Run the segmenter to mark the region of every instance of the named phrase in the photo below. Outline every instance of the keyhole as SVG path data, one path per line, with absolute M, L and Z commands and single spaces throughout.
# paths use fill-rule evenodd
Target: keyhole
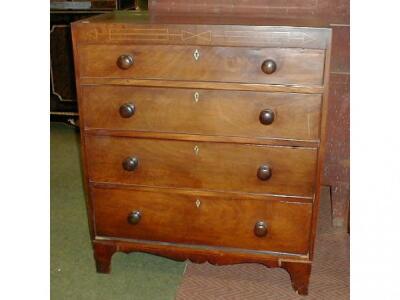
M 195 144 L 193 151 L 194 149 L 194 152 L 196 156 L 199 155 L 199 150 L 200 150 L 198 146 L 196 145 Z
M 194 95 L 194 101 L 197 103 L 199 100 L 199 96 L 200 96 L 198 92 L 195 92 Z
M 200 54 L 199 50 L 197 48 L 194 52 L 193 57 L 194 55 L 194 58 L 196 61 L 199 60 Z

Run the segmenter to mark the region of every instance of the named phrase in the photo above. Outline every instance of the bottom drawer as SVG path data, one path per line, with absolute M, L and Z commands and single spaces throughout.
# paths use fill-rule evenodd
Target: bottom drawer
M 97 236 L 125 238 L 202 245 L 230 247 L 248 249 L 303 254 L 308 253 L 312 207 L 311 203 L 297 202 L 288 202 L 284 198 L 204 192 L 194 192 L 165 189 L 140 188 L 124 189 L 97 187 L 91 187 L 91 197 L 94 207 L 95 230 Z

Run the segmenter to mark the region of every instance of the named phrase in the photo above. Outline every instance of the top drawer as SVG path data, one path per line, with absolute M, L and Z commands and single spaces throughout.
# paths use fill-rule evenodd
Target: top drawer
M 225 47 L 150 45 L 84 45 L 79 47 L 78 54 L 81 77 L 95 77 L 118 78 L 174 80 L 246 83 L 296 85 L 323 85 L 323 76 L 325 51 L 321 50 L 290 48 L 259 48 Z M 125 64 L 117 63 L 123 56 Z

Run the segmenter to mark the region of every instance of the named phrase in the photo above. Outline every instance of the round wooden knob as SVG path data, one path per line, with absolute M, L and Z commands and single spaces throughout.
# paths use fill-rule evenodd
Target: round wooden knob
M 141 218 L 141 212 L 139 211 L 135 211 L 131 212 L 128 216 L 128 222 L 133 225 L 138 224 L 140 222 Z
M 258 170 L 257 172 L 257 176 L 259 179 L 264 181 L 269 179 L 272 175 L 272 169 L 267 165 L 261 165 Z
M 134 115 L 135 111 L 135 107 L 134 104 L 128 103 L 121 105 L 119 111 L 121 117 L 124 118 L 129 118 Z
M 263 72 L 267 74 L 271 74 L 275 72 L 277 68 L 276 62 L 270 59 L 266 59 L 262 64 L 261 68 Z
M 124 69 L 128 69 L 132 66 L 134 61 L 132 56 L 130 55 L 125 54 L 118 57 L 117 64 L 119 68 Z
M 265 125 L 269 125 L 273 123 L 275 116 L 275 112 L 270 109 L 265 109 L 260 112 L 259 119 L 261 123 Z
M 124 159 L 122 165 L 124 170 L 129 171 L 133 171 L 138 167 L 139 161 L 136 157 L 126 157 L 128 158 Z
M 266 222 L 264 221 L 257 221 L 254 227 L 254 234 L 259 237 L 262 237 L 267 235 L 268 231 L 268 227 Z

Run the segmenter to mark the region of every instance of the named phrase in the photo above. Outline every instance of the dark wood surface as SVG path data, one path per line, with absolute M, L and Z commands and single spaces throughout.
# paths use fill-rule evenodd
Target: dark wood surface
M 306 85 L 321 85 L 323 81 L 324 50 L 310 50 L 271 48 L 206 47 L 202 46 L 193 47 L 183 46 L 161 46 L 157 45 L 147 46 L 138 45 L 130 46 L 95 46 L 89 45 L 80 47 L 80 59 L 81 63 L 80 70 L 82 77 L 132 78 L 141 79 L 183 80 L 196 81 L 217 81 L 250 83 Z M 128 54 L 133 57 L 134 63 L 129 69 L 120 69 L 116 63 L 119 57 L 124 54 Z M 267 75 L 262 71 L 261 67 L 265 59 L 273 59 L 277 65 L 277 70 L 272 74 Z M 199 54 L 198 61 L 193 57 L 197 50 Z
M 298 93 L 309 94 L 323 94 L 325 89 L 324 86 L 304 85 L 263 84 L 257 83 L 243 83 L 221 82 L 212 82 L 212 83 L 204 81 L 179 81 L 163 80 L 141 79 L 119 78 L 84 77 L 80 79 L 81 84 L 89 86 L 96 85 L 109 85 L 107 84 L 122 86 L 160 87 L 196 89 L 230 90 L 248 91 L 271 92 Z
M 302 254 L 307 254 L 309 250 L 309 244 L 308 240 L 312 208 L 311 203 L 287 203 L 282 198 L 264 197 L 247 199 L 245 195 L 226 196 L 222 193 L 216 193 L 211 196 L 201 195 L 194 192 L 190 195 L 162 190 L 149 191 L 145 190 L 99 189 L 95 188 L 90 191 L 95 200 L 94 215 L 96 222 L 96 236 L 127 238 L 198 245 L 205 245 L 291 253 Z M 260 237 L 256 236 L 253 231 L 257 221 L 266 221 L 268 231 L 266 236 Z M 140 222 L 133 225 L 128 222 L 128 215 L 133 211 L 139 211 L 142 216 Z
M 86 129 L 85 131 L 86 135 L 103 136 L 128 137 L 153 139 L 172 140 L 199 142 L 212 142 L 238 144 L 250 144 L 289 147 L 300 147 L 315 148 L 319 147 L 320 143 L 319 141 L 311 141 L 291 139 L 283 139 L 266 137 L 258 138 L 248 137 L 232 136 L 204 135 L 181 133 L 156 132 L 150 131 L 119 130 L 97 129 Z
M 159 38 L 158 43 L 197 43 L 201 45 L 209 45 L 220 41 L 205 39 L 203 35 L 196 36 L 197 33 L 209 31 L 206 25 L 192 25 L 210 22 L 214 24 L 269 25 L 278 25 L 309 27 L 330 27 L 333 31 L 331 78 L 330 104 L 328 119 L 328 141 L 323 176 L 323 183 L 331 186 L 334 225 L 346 227 L 348 213 L 350 189 L 349 176 L 349 122 L 345 121 L 343 126 L 343 118 L 349 121 L 349 55 L 350 9 L 349 0 L 285 1 L 237 1 L 233 6 L 231 0 L 228 5 L 220 1 L 176 1 L 160 0 L 150 2 L 150 7 L 155 14 L 149 18 L 147 14 L 132 20 L 132 13 L 121 14 L 117 16 L 109 14 L 90 20 L 99 30 L 87 30 L 85 37 L 77 32 L 75 38 L 80 41 L 109 43 L 106 23 L 135 23 L 138 28 L 144 24 L 150 23 L 149 27 L 158 30 L 152 35 Z M 273 45 L 278 47 L 282 40 L 282 35 L 277 35 L 272 39 L 267 39 L 268 35 L 257 32 L 259 38 L 255 39 L 245 34 L 241 35 L 239 39 L 245 40 L 248 46 L 257 46 L 261 44 L 267 47 Z M 294 35 L 289 40 L 294 47 L 321 48 L 320 39 L 308 30 L 306 39 L 298 38 Z M 115 32 L 112 43 L 132 43 L 137 41 L 144 45 L 148 42 L 139 35 L 129 31 L 126 32 Z M 181 23 L 185 23 L 189 33 L 195 33 L 188 41 L 181 41 L 182 34 L 178 31 L 179 25 L 171 24 L 177 21 Z M 173 35 L 166 37 L 165 32 L 165 27 L 158 24 L 170 24 L 169 29 L 173 28 Z M 235 40 L 231 40 L 229 45 L 235 46 Z M 136 82 L 131 81 L 131 84 L 145 84 Z M 343 142 L 337 144 L 338 139 Z M 203 11 L 201 16 L 198 10 Z M 118 84 L 123 84 L 120 79 Z M 169 83 L 165 81 L 164 86 Z
M 260 138 L 267 136 L 276 139 L 291 139 L 315 141 L 319 139 L 319 131 L 321 103 L 321 96 L 316 94 L 272 93 L 192 89 L 128 87 L 117 87 L 110 85 L 102 86 L 85 86 L 82 90 L 83 95 L 82 104 L 86 115 L 85 122 L 86 129 L 99 129 L 158 132 L 163 133 L 182 133 L 208 135 L 249 137 Z M 260 113 L 267 108 L 274 112 L 275 117 L 271 125 L 263 125 L 259 119 Z M 135 111 L 131 117 L 123 118 L 120 114 L 120 107 L 127 103 L 134 105 Z
M 184 45 L 245 47 L 322 49 L 326 49 L 330 41 L 330 30 L 322 26 L 318 20 L 318 26 L 311 24 L 306 20 L 259 18 L 248 18 L 204 16 L 200 17 L 192 16 L 178 16 L 170 15 L 161 17 L 130 11 L 122 11 L 117 14 L 110 13 L 90 18 L 74 24 L 77 29 L 84 26 L 84 31 L 76 30 L 75 39 L 81 43 L 86 44 L 137 45 L 155 44 L 160 45 Z M 251 25 L 254 29 L 249 31 L 247 25 Z
M 67 7 L 71 5 L 72 1 L 56 1 L 50 0 L 50 11 L 50 121 L 59 121 L 74 125 L 77 125 L 79 116 L 78 112 L 72 47 L 72 43 L 70 23 L 115 9 L 121 9 L 132 8 L 134 1 L 132 0 L 89 1 L 91 5 L 86 9 L 64 9 L 63 5 Z M 53 3 L 57 7 L 52 7 Z
M 70 123 L 74 123 L 78 118 L 77 98 L 76 91 L 73 60 L 71 32 L 70 27 L 70 23 L 80 19 L 89 17 L 92 13 L 90 12 L 77 14 L 69 11 L 63 13 L 51 11 L 50 16 L 50 116 L 52 121 L 61 121 Z
M 210 14 L 218 16 L 222 15 L 237 16 L 249 16 L 258 17 L 267 16 L 271 18 L 276 17 L 297 19 L 309 19 L 322 18 L 329 22 L 345 23 L 349 21 L 349 9 L 348 0 L 286 0 L 282 1 L 270 0 L 234 0 L 226 1 L 204 0 L 200 1 L 192 0 L 177 0 L 173 1 L 165 0 L 153 0 L 149 2 L 149 8 L 153 13 L 162 14 L 172 14 L 177 13 L 184 14 L 189 16 L 195 14 Z
M 198 24 L 179 24 L 176 17 L 158 18 L 145 16 L 136 19 L 124 13 L 104 16 L 74 23 L 73 30 L 76 72 L 82 126 L 81 137 L 86 189 L 90 196 L 88 200 L 88 211 L 98 271 L 109 273 L 111 255 L 117 251 L 142 251 L 179 260 L 190 259 L 197 262 L 209 261 L 216 264 L 258 262 L 270 267 L 283 267 L 290 273 L 294 290 L 306 295 L 311 267 L 320 193 L 322 165 L 324 154 L 330 60 L 331 29 L 305 27 L 301 28 L 270 26 L 271 22 L 264 18 L 258 19 L 253 26 L 244 26 L 248 21 L 238 21 L 241 25 L 229 25 L 234 19 L 193 18 Z M 305 101 L 301 111 L 311 109 L 307 116 L 293 117 L 280 124 L 281 135 L 295 133 L 296 139 L 289 136 L 272 136 L 273 132 L 249 134 L 252 129 L 246 129 L 246 111 L 253 109 L 251 127 L 260 123 L 260 109 L 264 102 L 273 104 L 282 103 L 282 112 L 277 105 L 276 124 L 284 111 L 296 114 L 297 101 Z M 174 125 L 174 120 L 146 121 L 145 117 L 137 126 L 150 126 L 140 130 L 118 122 L 121 107 L 132 94 L 139 100 L 133 115 L 124 119 L 127 124 L 143 111 L 136 108 L 143 107 L 156 112 L 171 103 L 179 108 L 173 113 L 182 125 Z M 200 127 L 206 118 L 196 120 L 195 109 L 190 110 L 189 103 L 198 105 L 206 95 L 211 98 L 203 110 L 214 117 L 216 127 L 212 123 Z M 267 74 L 271 68 L 260 68 L 270 53 L 286 53 L 277 60 L 277 73 Z M 119 56 L 127 54 L 142 61 L 129 67 L 130 61 L 123 57 L 119 64 L 126 70 L 118 69 L 117 63 Z M 237 61 L 243 72 L 236 72 L 235 59 L 226 61 L 220 50 L 226 55 L 240 53 L 241 57 Z M 239 116 L 239 110 L 243 111 L 239 130 L 229 126 L 235 116 Z M 215 108 L 221 105 L 231 114 L 221 121 L 223 114 Z M 236 113 L 225 101 L 242 103 Z M 227 234 L 218 224 L 217 219 L 226 220 Z M 269 241 L 265 229 L 269 221 L 273 225 Z M 193 91 L 199 89 L 199 102 L 193 102 Z M 246 104 L 244 98 L 264 94 L 266 99 L 255 97 Z M 312 128 L 292 128 L 298 124 L 309 124 Z M 140 209 L 143 213 L 138 224 L 128 224 L 129 213 L 131 223 L 137 223 Z M 180 232 L 195 231 L 191 239 Z M 203 59 L 204 48 L 208 50 L 209 61 Z M 200 59 L 194 59 L 195 48 L 200 51 Z M 301 62 L 286 54 L 294 52 Z M 243 223 L 234 220 L 241 212 Z M 139 49 L 139 55 L 125 51 Z M 154 56 L 161 65 L 152 64 Z M 175 49 L 178 58 L 174 57 L 170 49 Z M 281 76 L 275 81 L 269 79 L 275 75 Z M 220 243 L 209 237 L 218 236 Z M 105 111 L 94 115 L 100 107 Z M 134 78 L 137 65 L 139 77 Z M 308 71 L 300 75 L 299 69 Z M 203 67 L 196 68 L 194 62 Z
M 331 185 L 332 209 L 332 220 L 334 226 L 341 228 L 345 231 L 349 226 L 349 220 L 350 194 L 350 28 L 348 21 L 343 24 L 332 25 L 333 32 L 332 63 L 330 81 L 330 101 L 329 112 L 327 120 L 328 128 L 328 133 L 327 148 L 325 160 L 324 177 L 324 184 Z M 348 6 L 350 1 L 343 1 Z
M 332 208 L 332 221 L 335 226 L 347 230 L 348 225 L 346 225 L 349 220 L 348 216 L 349 212 L 350 188 L 350 117 L 349 113 L 350 109 L 350 75 L 347 73 L 332 73 L 330 81 L 330 98 L 335 100 L 330 102 L 328 118 L 328 135 L 326 156 L 325 160 L 324 177 L 324 183 L 331 186 Z
M 256 0 L 242 1 L 238 0 L 228 1 L 220 1 L 208 0 L 202 1 L 180 0 L 171 2 L 167 0 L 156 0 L 149 3 L 151 11 L 159 15 L 163 15 L 168 19 L 170 14 L 179 14 L 186 15 L 187 22 L 190 22 L 190 16 L 194 14 L 203 14 L 214 15 L 216 19 L 221 17 L 228 18 L 246 19 L 250 16 L 257 19 L 267 16 L 272 19 L 276 18 L 295 23 L 299 26 L 309 23 L 311 27 L 313 23 L 319 26 L 330 26 L 333 30 L 332 52 L 330 105 L 328 117 L 328 139 L 326 155 L 326 161 L 323 174 L 323 183 L 331 186 L 333 225 L 341 227 L 345 230 L 348 219 L 348 211 L 350 195 L 350 170 L 349 115 L 350 99 L 349 94 L 350 56 L 350 0 L 307 0 L 303 1 L 291 0 L 284 1 L 264 0 Z
M 297 148 L 274 146 L 276 147 L 266 146 L 220 143 L 173 141 L 100 136 L 87 136 L 86 141 L 86 152 L 90 158 L 88 162 L 89 180 L 96 182 L 122 183 L 139 185 L 196 188 L 227 191 L 232 190 L 257 193 L 279 194 L 296 196 L 313 197 L 315 188 L 314 184 L 315 180 L 317 150 L 312 148 Z M 139 165 L 136 170 L 129 172 L 122 168 L 122 161 L 128 157 L 136 157 L 139 161 Z M 260 166 L 266 164 L 272 168 L 272 175 L 269 180 L 263 181 L 257 178 L 257 171 Z

